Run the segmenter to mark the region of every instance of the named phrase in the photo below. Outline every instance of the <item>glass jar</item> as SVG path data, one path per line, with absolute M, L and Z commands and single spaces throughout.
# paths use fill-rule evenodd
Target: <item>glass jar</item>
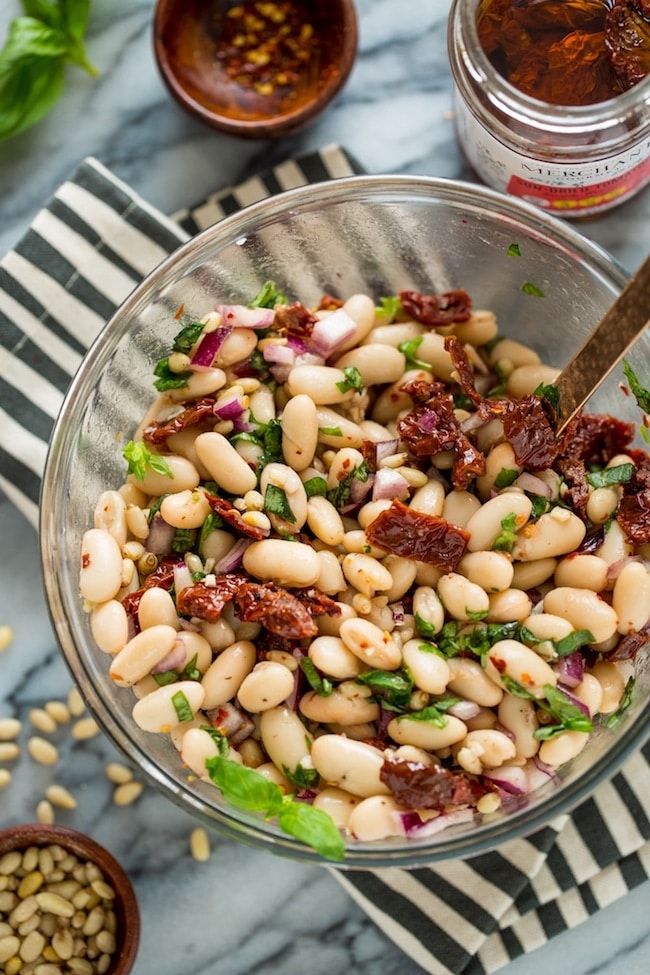
M 650 181 L 650 76 L 625 92 L 599 104 L 584 106 L 558 106 L 529 97 L 512 86 L 493 68 L 479 41 L 476 22 L 477 0 L 453 0 L 449 18 L 448 51 L 455 85 L 454 102 L 457 137 L 469 164 L 480 178 L 493 187 L 533 203 L 556 215 L 574 218 L 598 214 L 629 199 Z

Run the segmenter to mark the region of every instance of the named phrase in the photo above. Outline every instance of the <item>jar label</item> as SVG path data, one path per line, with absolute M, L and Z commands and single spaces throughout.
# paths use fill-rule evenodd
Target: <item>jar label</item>
M 548 211 L 567 217 L 594 214 L 618 204 L 642 188 L 650 179 L 650 137 L 624 151 L 592 162 L 560 163 L 523 156 L 501 143 L 479 123 L 458 97 L 456 101 L 458 136 L 468 160 L 480 177 L 495 188 L 528 201 Z

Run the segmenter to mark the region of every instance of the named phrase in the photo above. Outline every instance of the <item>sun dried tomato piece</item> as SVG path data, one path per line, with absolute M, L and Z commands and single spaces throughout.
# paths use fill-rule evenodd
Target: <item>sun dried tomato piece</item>
M 314 636 L 318 633 L 318 629 L 307 607 L 292 593 L 272 583 L 261 584 L 248 581 L 239 587 L 235 597 L 238 616 L 242 621 L 260 623 L 265 629 L 286 639 L 297 640 Z
M 587 470 L 583 461 L 574 459 L 562 459 L 556 466 L 558 472 L 563 476 L 566 487 L 566 493 L 563 493 L 563 500 L 567 503 L 578 513 L 584 512 L 590 493 L 590 488 L 586 478 Z
M 639 651 L 650 642 L 650 622 L 639 631 L 634 631 L 621 637 L 615 648 L 607 654 L 607 660 L 634 660 Z
M 628 540 L 637 545 L 644 544 L 650 541 L 650 491 L 646 489 L 635 494 L 625 494 L 621 500 L 616 515 L 616 520 L 624 532 Z
M 249 577 L 241 573 L 231 573 L 217 577 L 214 585 L 208 585 L 201 581 L 184 588 L 176 597 L 176 604 L 178 613 L 185 616 L 196 617 L 207 622 L 216 622 L 220 617 L 223 610 L 234 598 L 239 589 L 249 581 Z
M 642 81 L 650 72 L 650 0 L 616 0 L 614 6 L 608 11 L 605 21 L 605 43 L 611 65 L 617 81 L 623 91 L 627 90 Z
M 199 424 L 204 420 L 214 416 L 213 408 L 216 401 L 213 397 L 205 397 L 193 403 L 172 419 L 164 422 L 152 421 L 143 431 L 143 439 L 154 444 L 164 443 L 168 437 L 182 430 Z
M 366 536 L 369 543 L 392 553 L 406 558 L 424 562 L 443 569 L 454 570 L 463 555 L 469 539 L 469 533 L 440 517 L 412 510 L 398 500 L 394 500 L 389 508 L 383 511 L 366 527 Z
M 558 453 L 558 446 L 553 428 L 549 422 L 543 405 L 538 397 L 532 394 L 523 397 L 517 401 L 510 401 L 502 416 L 502 421 L 505 437 L 512 447 L 517 463 L 531 472 L 541 471 L 550 468 Z
M 343 306 L 343 300 L 339 298 L 326 293 L 322 295 L 317 310 L 334 310 Z
M 296 301 L 290 306 L 279 306 L 275 311 L 274 329 L 280 333 L 302 338 L 310 336 L 318 319 L 316 315 L 300 302 Z
M 473 805 L 490 790 L 486 786 L 462 773 L 455 773 L 438 764 L 430 765 L 412 761 L 385 759 L 380 771 L 380 779 L 388 786 L 399 805 L 407 809 L 430 809 L 444 811 L 457 806 Z
M 144 577 L 141 587 L 137 590 L 126 595 L 122 600 L 122 604 L 129 615 L 136 619 L 140 601 L 145 590 L 156 587 L 168 591 L 172 588 L 174 580 L 174 566 L 182 561 L 182 556 L 166 556 L 161 559 L 156 569 Z
M 569 31 L 582 30 L 598 31 L 602 29 L 606 13 L 612 0 L 520 0 L 515 4 L 508 0 L 511 6 L 515 6 L 514 15 L 518 22 L 527 27 L 538 30 L 562 27 Z
M 603 466 L 616 454 L 625 452 L 628 445 L 633 441 L 635 433 L 635 423 L 628 423 L 605 414 L 581 414 L 566 427 L 560 444 L 559 457 L 563 457 L 583 460 L 587 466 Z
M 312 616 L 321 616 L 326 615 L 334 618 L 341 616 L 341 610 L 339 604 L 330 597 L 314 586 L 303 589 L 293 589 L 291 593 L 302 603 Z
M 212 510 L 230 526 L 243 536 L 256 540 L 260 540 L 268 536 L 269 532 L 263 530 L 258 527 L 250 525 L 244 521 L 242 516 L 238 510 L 234 508 L 230 502 L 215 495 L 207 494 L 205 495 Z
M 400 385 L 399 390 L 412 398 L 414 402 L 425 403 L 434 398 L 445 393 L 446 387 L 444 383 L 425 379 L 418 379 L 414 378 Z
M 432 328 L 447 326 L 457 322 L 467 321 L 471 313 L 471 298 L 463 289 L 439 294 L 426 295 L 415 291 L 400 291 L 399 296 L 403 311 L 410 318 Z
M 451 358 L 454 368 L 458 374 L 460 385 L 464 392 L 476 406 L 482 401 L 482 397 L 478 392 L 475 385 L 474 374 L 471 368 L 467 354 L 457 337 L 453 335 L 445 336 L 444 345 Z
M 454 412 L 453 398 L 447 394 L 432 398 L 425 404 L 418 404 L 398 422 L 398 433 L 412 454 L 418 458 L 429 458 L 442 451 L 453 449 L 455 456 L 452 472 L 452 479 L 456 488 L 465 489 L 474 477 L 479 476 L 485 472 L 485 457 L 470 441 L 462 431 Z

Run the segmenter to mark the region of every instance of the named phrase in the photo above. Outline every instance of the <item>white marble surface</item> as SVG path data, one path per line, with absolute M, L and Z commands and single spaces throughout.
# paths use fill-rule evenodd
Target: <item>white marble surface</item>
M 0 146 L 0 254 L 11 248 L 58 184 L 89 154 L 96 157 L 161 209 L 171 212 L 266 165 L 333 141 L 346 146 L 370 172 L 404 172 L 470 178 L 455 144 L 451 116 L 451 81 L 446 52 L 448 0 L 359 0 L 360 52 L 353 74 L 335 106 L 306 133 L 276 144 L 238 142 L 215 134 L 182 114 L 169 98 L 157 74 L 151 50 L 152 0 L 93 0 L 88 52 L 102 73 L 96 83 L 71 68 L 64 98 L 41 125 Z M 281 860 L 213 835 L 211 861 L 199 865 L 188 855 L 188 837 L 193 824 L 189 817 L 148 788 L 134 807 L 115 808 L 103 769 L 116 752 L 101 736 L 79 744 L 64 727 L 52 737 L 62 746 L 59 766 L 45 769 L 24 756 L 12 764 L 13 781 L 0 795 L 0 826 L 30 820 L 48 782 L 63 781 L 79 796 L 78 809 L 57 814 L 59 821 L 92 833 L 122 860 L 134 882 L 143 918 L 142 944 L 134 975 L 295 975 L 305 972 L 333 975 L 416 975 L 420 970 L 361 913 L 326 870 Z M 67 694 L 71 681 L 58 653 L 43 601 L 36 535 L 5 499 L 0 502 L 0 623 L 14 628 L 14 643 L 0 656 L 0 715 L 16 715 L 26 722 L 20 743 L 27 742 L 29 708 Z M 582 925 L 503 969 L 504 975 L 540 975 L 549 971 L 579 975 L 625 975 L 650 971 L 649 882 Z M 650 190 L 646 192 L 602 218 L 581 225 L 581 231 L 610 250 L 632 272 L 650 250 Z M 19 10 L 18 0 L 1 0 L 0 37 Z

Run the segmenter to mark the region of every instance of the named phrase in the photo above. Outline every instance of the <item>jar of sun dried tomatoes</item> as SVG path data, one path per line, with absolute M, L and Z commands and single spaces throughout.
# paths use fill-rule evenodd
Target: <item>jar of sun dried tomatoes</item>
M 556 89 L 551 86 L 549 62 L 517 61 L 518 74 L 511 75 L 521 87 L 507 80 L 502 51 L 487 55 L 485 29 L 480 36 L 477 15 L 484 16 L 487 0 L 453 0 L 449 19 L 448 49 L 455 86 L 455 118 L 458 139 L 465 156 L 477 175 L 490 186 L 528 200 L 549 212 L 572 218 L 598 214 L 629 199 L 650 181 L 650 74 L 644 73 L 650 50 L 638 45 L 629 53 L 623 41 L 621 51 L 611 51 L 617 40 L 608 37 L 610 63 L 613 55 L 628 90 L 618 87 L 617 81 L 606 80 L 605 99 L 589 104 L 574 104 L 582 99 L 586 67 L 598 40 L 579 31 L 579 46 L 574 32 L 562 48 L 563 26 L 557 21 L 558 3 L 534 2 L 495 0 L 492 26 L 497 32 L 505 25 L 513 56 L 538 42 L 542 47 L 541 58 L 554 43 Z M 615 13 L 622 13 L 621 28 L 630 28 L 625 17 L 638 15 L 642 42 L 650 46 L 650 0 L 630 0 Z M 545 6 L 555 21 L 543 29 L 554 34 L 532 31 L 524 15 L 541 15 Z M 623 0 L 602 0 L 605 13 Z M 599 6 L 595 0 L 585 0 L 585 7 Z M 557 57 L 566 57 L 566 65 L 557 65 Z M 574 12 L 581 3 L 564 6 Z M 602 87 L 590 97 L 602 98 Z M 551 103 L 551 96 L 568 104 Z M 600 71 L 610 71 L 611 64 Z

